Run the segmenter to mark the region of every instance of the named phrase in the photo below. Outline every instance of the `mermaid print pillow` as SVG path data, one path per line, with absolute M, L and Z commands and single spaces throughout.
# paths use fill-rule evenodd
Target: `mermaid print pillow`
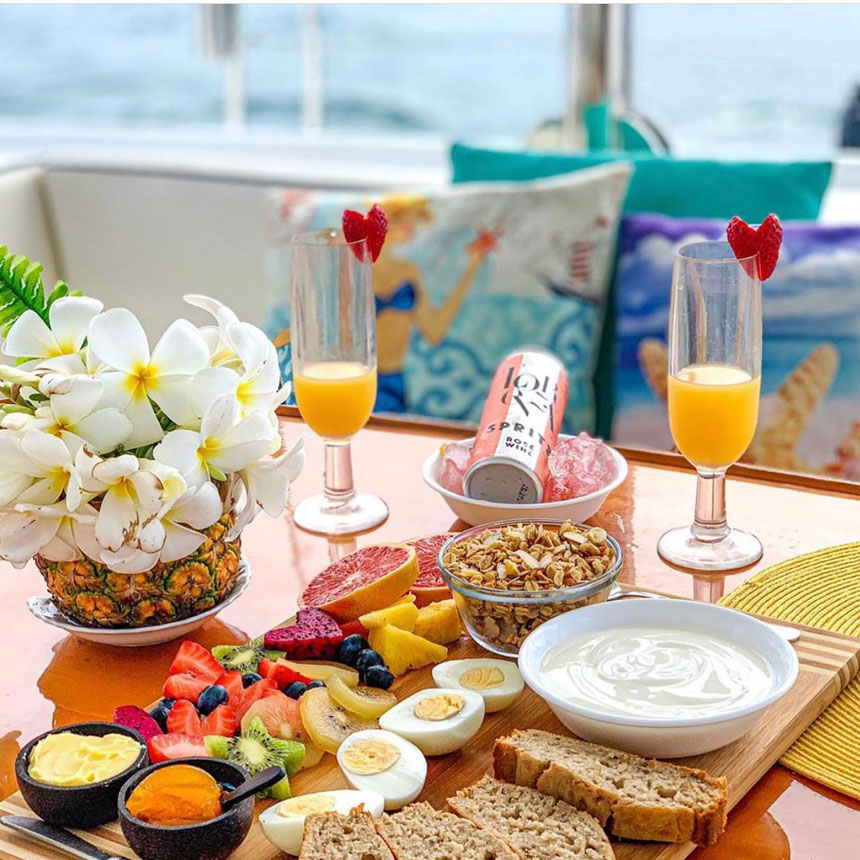
M 378 340 L 378 393 L 375 410 L 474 422 L 479 419 L 494 370 L 503 357 L 512 350 L 531 345 L 547 348 L 562 358 L 570 377 L 570 393 L 565 420 L 565 431 L 593 430 L 594 416 L 592 379 L 605 313 L 621 205 L 630 175 L 628 165 L 609 165 L 558 178 L 531 182 L 475 184 L 425 193 L 361 195 L 290 190 L 273 193 L 274 224 L 271 278 L 280 300 L 273 303 L 267 327 L 279 348 L 285 377 L 289 376 L 288 242 L 291 234 L 339 224 L 344 207 L 364 211 L 378 201 L 388 215 L 389 229 L 386 243 L 373 268 Z

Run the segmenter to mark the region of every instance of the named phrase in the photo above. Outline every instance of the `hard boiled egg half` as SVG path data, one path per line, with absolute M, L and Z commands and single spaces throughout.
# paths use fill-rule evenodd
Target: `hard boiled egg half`
M 373 791 L 351 790 L 344 789 L 313 793 L 294 797 L 283 801 L 261 812 L 259 820 L 265 835 L 276 847 L 287 854 L 300 855 L 306 816 L 313 814 L 332 811 L 345 815 L 360 805 L 376 820 L 383 814 L 384 801 L 382 796 Z
M 422 790 L 426 779 L 427 769 L 426 759 L 420 749 L 409 741 L 390 731 L 378 729 L 369 729 L 354 733 L 342 742 L 337 752 L 337 761 L 346 779 L 352 787 L 361 791 L 374 791 L 383 797 L 385 810 L 397 810 L 414 800 Z
M 486 658 L 477 658 L 446 661 L 435 665 L 432 670 L 433 681 L 438 687 L 459 689 L 478 693 L 483 699 L 486 712 L 491 713 L 501 710 L 509 706 L 519 697 L 524 687 L 524 681 L 515 663 L 506 660 Z
M 379 718 L 380 726 L 408 740 L 417 746 L 424 755 L 445 755 L 461 748 L 479 731 L 484 718 L 485 708 L 483 699 L 479 693 L 465 689 L 445 688 L 430 688 L 414 694 L 396 705 Z

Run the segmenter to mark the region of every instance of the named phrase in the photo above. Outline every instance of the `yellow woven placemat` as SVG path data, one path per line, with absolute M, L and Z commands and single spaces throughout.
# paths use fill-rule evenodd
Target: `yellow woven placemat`
M 725 606 L 787 621 L 825 629 L 829 631 L 860 637 L 860 543 L 852 543 L 806 554 L 775 565 L 759 573 L 725 596 L 719 603 Z M 787 767 L 860 800 L 860 677 L 858 675 L 784 755 L 780 761 Z

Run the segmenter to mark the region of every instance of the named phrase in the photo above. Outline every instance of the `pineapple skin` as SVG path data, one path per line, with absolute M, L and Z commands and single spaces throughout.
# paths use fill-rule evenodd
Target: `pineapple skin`
M 175 562 L 157 565 L 149 571 L 137 574 L 115 573 L 105 566 L 86 558 L 70 562 L 51 561 L 37 555 L 35 561 L 58 608 L 67 616 L 88 627 L 142 627 L 186 619 L 215 606 L 227 596 L 235 584 L 240 568 L 241 538 L 228 543 L 225 537 L 235 521 L 235 516 L 231 511 L 205 531 L 205 540 L 194 554 Z

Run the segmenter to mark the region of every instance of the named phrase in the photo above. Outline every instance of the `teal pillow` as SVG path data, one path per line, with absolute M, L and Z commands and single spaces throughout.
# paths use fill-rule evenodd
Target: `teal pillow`
M 751 223 L 761 222 L 770 212 L 776 212 L 782 220 L 816 220 L 833 165 L 828 162 L 793 162 L 781 163 L 678 159 L 646 153 L 597 152 L 580 154 L 498 151 L 453 144 L 451 152 L 454 182 L 487 181 L 527 181 L 557 175 L 620 160 L 632 162 L 634 170 L 623 207 L 624 214 L 656 213 L 674 217 L 730 218 L 736 214 Z M 616 285 L 613 277 L 593 381 L 596 408 L 595 425 L 599 435 L 610 438 L 614 411 L 615 329 Z
M 677 217 L 730 218 L 737 214 L 749 222 L 760 222 L 771 212 L 777 213 L 782 220 L 815 220 L 818 216 L 822 197 L 829 181 L 832 165 L 828 162 L 731 162 L 701 159 L 693 160 L 639 153 L 632 154 L 605 152 L 578 154 L 495 151 L 454 144 L 451 151 L 454 182 L 487 181 L 522 181 L 548 177 L 619 160 L 629 160 L 635 167 L 623 209 L 624 213 L 656 213 Z

